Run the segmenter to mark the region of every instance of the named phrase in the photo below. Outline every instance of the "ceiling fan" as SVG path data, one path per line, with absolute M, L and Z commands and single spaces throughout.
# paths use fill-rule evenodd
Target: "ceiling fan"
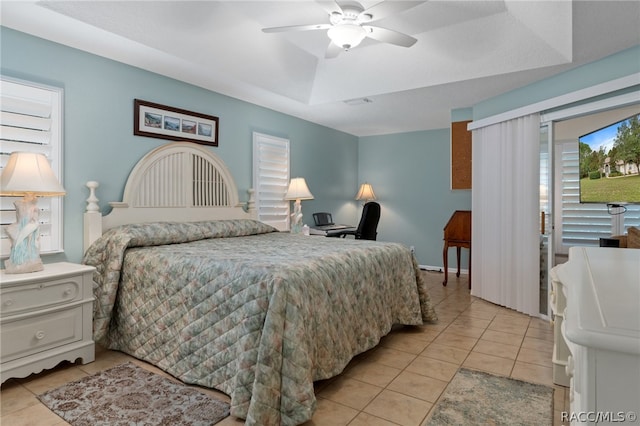
M 408 35 L 393 30 L 375 26 L 369 24 L 388 16 L 397 13 L 415 6 L 419 2 L 408 2 L 384 1 L 366 9 L 358 1 L 337 0 L 333 1 L 316 1 L 328 11 L 329 23 L 305 25 L 299 25 L 265 28 L 261 31 L 268 33 L 295 31 L 322 30 L 327 30 L 328 36 L 331 40 L 325 55 L 326 58 L 334 58 L 343 50 L 347 51 L 359 45 L 364 38 L 369 38 L 382 42 L 405 47 L 409 47 L 416 43 L 417 39 Z

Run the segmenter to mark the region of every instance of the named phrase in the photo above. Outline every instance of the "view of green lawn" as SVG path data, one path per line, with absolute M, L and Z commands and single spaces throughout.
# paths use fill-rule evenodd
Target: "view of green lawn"
M 580 190 L 581 202 L 633 202 L 640 203 L 640 175 L 632 175 L 623 177 L 595 179 L 583 178 L 580 182 Z

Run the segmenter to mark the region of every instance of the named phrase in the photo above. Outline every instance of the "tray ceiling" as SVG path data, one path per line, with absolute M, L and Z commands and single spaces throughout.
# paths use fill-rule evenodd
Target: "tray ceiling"
M 317 1 L 3 1 L 1 23 L 5 26 L 139 67 L 358 136 L 403 132 L 449 127 L 451 109 L 470 107 L 483 100 L 640 44 L 640 2 L 622 1 L 411 1 L 407 10 L 376 22 L 380 26 L 400 31 L 417 38 L 418 42 L 408 49 L 367 39 L 359 46 L 332 59 L 323 57 L 329 41 L 325 30 L 266 34 L 260 30 L 267 27 L 328 22 L 327 12 Z M 377 1 L 362 1 L 364 8 L 375 5 Z

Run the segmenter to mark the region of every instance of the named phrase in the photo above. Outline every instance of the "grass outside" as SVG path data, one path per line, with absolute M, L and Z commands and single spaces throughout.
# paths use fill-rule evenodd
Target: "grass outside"
M 593 179 L 583 178 L 580 182 L 580 190 L 581 202 L 640 202 L 640 175 L 633 175 L 624 177 Z

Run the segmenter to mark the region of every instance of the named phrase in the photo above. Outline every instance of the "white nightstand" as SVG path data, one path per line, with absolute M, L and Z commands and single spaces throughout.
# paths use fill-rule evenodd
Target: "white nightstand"
M 73 362 L 80 358 L 84 365 L 95 360 L 95 345 L 92 339 L 93 317 L 93 267 L 69 263 L 46 264 L 43 271 L 23 274 L 6 274 L 4 270 L 0 270 L 0 384 L 12 377 L 24 377 L 55 366 L 65 360 Z

